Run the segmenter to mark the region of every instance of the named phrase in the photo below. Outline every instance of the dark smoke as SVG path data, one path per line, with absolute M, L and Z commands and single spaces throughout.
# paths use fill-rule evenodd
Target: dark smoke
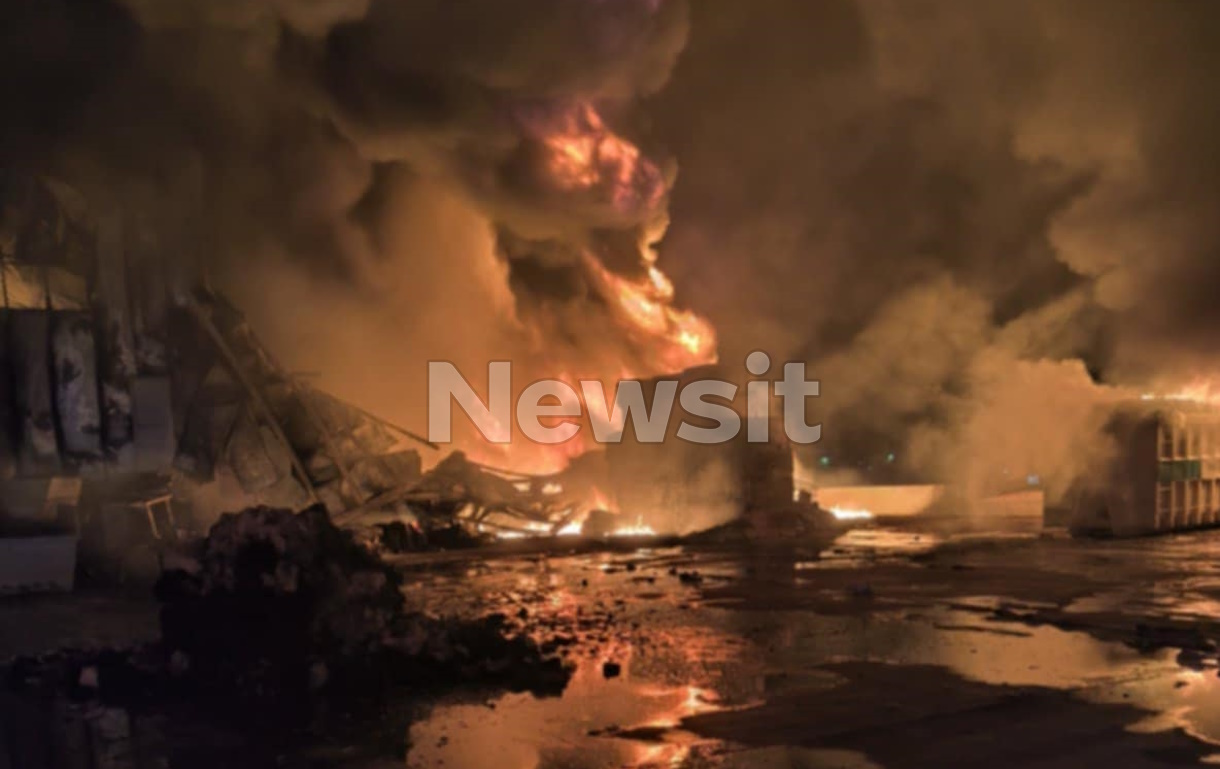
M 1220 232 L 1213 214 L 1220 195 L 1220 160 L 1215 141 L 1220 95 L 1214 84 L 1220 9 L 1206 3 L 1087 0 L 976 4 L 961 0 L 764 0 L 754 3 L 708 0 L 692 6 L 692 37 L 668 88 L 650 103 L 658 132 L 683 165 L 666 253 L 677 282 L 719 327 L 724 360 L 739 360 L 755 346 L 807 361 L 822 381 L 826 442 L 811 453 L 874 466 L 890 451 L 914 478 L 1042 474 L 1055 492 L 1090 458 L 1078 441 L 1092 402 L 1127 395 L 1119 386 L 1171 385 L 1217 368 L 1214 290 L 1220 286 Z
M 622 335 L 580 264 L 586 252 L 625 276 L 640 273 L 642 245 L 674 224 L 660 250 L 682 301 L 713 317 L 730 364 L 756 348 L 807 361 L 824 386 L 820 407 L 830 453 L 864 458 L 894 449 L 906 471 L 916 476 L 1038 471 L 1063 479 L 1075 471 L 1089 403 L 1214 372 L 1220 285 L 1220 92 L 1214 87 L 1220 7 L 1195 0 L 1035 0 L 1008 4 L 942 0 L 315 0 L 11 0 L 0 11 L 3 164 L 50 169 L 97 201 L 141 209 L 172 257 L 197 261 L 238 296 L 276 349 L 300 369 L 322 369 L 324 385 L 416 428 L 422 425 L 422 361 L 445 357 L 474 372 L 496 357 L 526 359 L 538 374 L 638 359 L 638 341 Z M 540 137 L 577 120 L 581 104 L 595 105 L 612 129 L 641 145 L 649 161 L 618 189 L 556 190 Z M 674 168 L 666 154 L 683 167 L 668 207 Z
M 688 34 L 686 3 L 651 0 L 264 0 L 15 0 L 4 7 L 4 95 L 3 164 L 66 178 L 103 213 L 138 211 L 170 258 L 196 265 L 238 298 L 281 355 L 305 370 L 322 370 L 324 385 L 414 427 L 422 427 L 425 360 L 452 359 L 473 375 L 492 359 L 515 358 L 525 380 L 562 371 L 574 376 L 656 372 L 647 340 L 624 334 L 590 273 L 589 258 L 632 280 L 646 277 L 647 246 L 664 232 L 672 163 L 618 143 L 617 136 L 642 136 L 633 103 L 664 85 Z M 555 177 L 552 135 L 603 140 L 572 183 Z M 583 179 L 587 163 L 604 178 Z

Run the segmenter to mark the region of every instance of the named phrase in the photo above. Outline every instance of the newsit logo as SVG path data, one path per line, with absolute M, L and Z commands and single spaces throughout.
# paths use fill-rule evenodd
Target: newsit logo
M 745 421 L 738 408 L 739 386 L 719 379 L 697 379 L 680 387 L 678 380 L 657 381 L 651 404 L 647 403 L 642 381 L 627 379 L 617 381 L 611 401 L 600 380 L 579 380 L 579 391 L 569 382 L 551 379 L 533 382 L 512 402 L 512 363 L 505 360 L 488 364 L 486 403 L 451 361 L 429 362 L 429 439 L 436 443 L 451 443 L 454 402 L 489 443 L 510 444 L 514 419 L 517 429 L 529 440 L 543 444 L 562 444 L 576 437 L 584 427 L 585 416 L 596 443 L 621 443 L 627 423 L 631 424 L 638 442 L 661 443 L 666 437 L 678 403 L 684 416 L 675 433 L 680 440 L 702 444 L 726 443 L 735 439 L 745 426 L 748 442 L 768 443 L 773 397 L 782 403 L 783 429 L 790 442 L 809 445 L 821 440 L 822 425 L 806 423 L 806 399 L 820 395 L 820 382 L 807 379 L 805 362 L 784 363 L 782 380 L 750 382 L 745 386 Z M 746 358 L 746 370 L 753 376 L 762 377 L 772 369 L 769 355 L 757 350 Z M 685 414 L 705 421 L 703 425 L 686 422 Z

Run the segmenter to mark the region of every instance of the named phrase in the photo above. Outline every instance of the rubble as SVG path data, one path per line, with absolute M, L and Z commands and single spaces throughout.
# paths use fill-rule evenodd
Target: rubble
M 48 707 L 65 712 L 72 729 L 93 735 L 95 721 L 104 715 L 135 724 L 150 724 L 144 713 L 174 713 L 178 717 L 253 734 L 262 742 L 298 744 L 303 728 L 321 723 L 340 729 L 361 713 L 388 720 L 387 728 L 401 733 L 406 705 L 443 690 L 495 688 L 553 697 L 564 691 L 571 674 L 570 665 L 499 614 L 461 620 L 405 611 L 401 576 L 332 521 L 321 505 L 299 512 L 262 507 L 224 516 L 200 544 L 186 568 L 166 573 L 155 588 L 162 605 L 160 641 L 133 648 L 98 651 L 63 651 L 39 657 L 20 658 L 0 668 L 4 692 L 12 697 L 10 714 L 40 713 Z
M 203 543 L 195 574 L 177 570 L 162 577 L 157 589 L 162 608 L 162 639 L 169 653 L 181 652 L 200 679 L 245 685 L 248 677 L 272 679 L 248 682 L 257 687 L 272 682 L 299 690 L 307 678 L 302 674 L 318 661 L 329 667 L 353 656 L 374 653 L 391 633 L 391 625 L 402 613 L 399 576 L 331 524 L 323 509 L 315 506 L 300 514 L 264 507 L 222 517 Z
M 561 475 L 533 476 L 493 468 L 470 459 L 462 451 L 454 451 L 420 477 L 407 476 L 397 487 L 386 490 L 336 516 L 336 521 L 345 526 L 357 527 L 392 510 L 400 522 L 421 536 L 405 535 L 401 528 L 380 521 L 372 524 L 380 530 L 377 538 L 392 552 L 401 552 L 405 549 L 450 549 L 472 547 L 502 538 L 556 535 L 581 512 L 582 504 L 561 481 Z
M 514 681 L 513 686 L 552 692 L 567 680 L 564 671 L 528 641 L 507 637 L 502 617 L 464 623 L 406 613 L 401 592 L 401 576 L 343 530 L 335 526 L 322 506 L 314 506 L 301 513 L 269 508 L 256 508 L 222 517 L 204 541 L 194 570 L 167 573 L 157 587 L 162 603 L 162 643 L 165 653 L 183 658 L 192 677 L 204 685 L 255 695 L 294 696 L 325 687 L 334 691 L 358 685 L 415 684 L 427 681 Z

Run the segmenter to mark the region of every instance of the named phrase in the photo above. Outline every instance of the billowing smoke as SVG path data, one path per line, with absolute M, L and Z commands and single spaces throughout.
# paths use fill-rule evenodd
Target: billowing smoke
M 98 206 L 139 212 L 170 257 L 197 266 L 238 300 L 279 353 L 298 369 L 320 372 L 322 385 L 412 427 L 423 428 L 426 360 L 450 359 L 477 382 L 490 360 L 512 359 L 520 385 L 543 376 L 612 377 L 670 372 L 715 358 L 715 337 L 701 319 L 674 306 L 673 288 L 656 262 L 675 171 L 672 161 L 639 145 L 646 137 L 634 104 L 664 85 L 688 34 L 684 0 L 474 0 L 264 0 L 115 0 L 115 4 L 23 1 L 7 6 L 6 112 L 18 118 L 3 129 L 7 163 L 39 153 L 34 168 L 64 176 Z
M 53 167 L 96 201 L 121 201 L 155 222 L 168 253 L 206 267 L 244 305 L 276 350 L 296 368 L 320 371 L 322 385 L 414 428 L 423 425 L 423 361 L 444 357 L 473 373 L 504 357 L 526 363 L 527 376 L 657 373 L 711 357 L 711 333 L 686 304 L 713 319 L 728 363 L 761 346 L 777 357 L 803 359 L 823 384 L 819 409 L 827 439 L 812 452 L 865 463 L 890 454 L 910 477 L 956 477 L 969 486 L 991 486 L 997 473 L 1041 473 L 1055 491 L 1088 465 L 1089 405 L 1129 394 L 1125 387 L 1166 387 L 1214 372 L 1220 274 L 1220 153 L 1215 152 L 1220 96 L 1213 82 L 1220 8 L 1191 0 L 1035 0 L 1008 4 L 945 0 L 265 0 L 14 0 L 3 9 L 0 146 L 6 163 Z
M 683 163 L 665 254 L 678 282 L 718 326 L 724 361 L 741 360 L 753 347 L 807 362 L 823 386 L 818 406 L 826 439 L 810 452 L 834 468 L 891 467 L 897 477 L 948 479 L 976 488 L 1041 474 L 1053 497 L 1098 458 L 1090 406 L 1149 388 L 1174 387 L 1217 368 L 1213 289 L 1218 285 L 1220 158 L 1213 147 L 1220 100 L 1213 78 L 1220 10 L 1204 3 L 1089 0 L 975 4 L 964 0 L 762 0 L 756 3 L 709 0 L 693 6 L 690 42 L 668 88 L 650 103 L 658 134 Z

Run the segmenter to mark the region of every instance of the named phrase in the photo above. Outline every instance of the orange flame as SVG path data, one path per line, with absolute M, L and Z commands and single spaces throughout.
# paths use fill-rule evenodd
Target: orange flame
M 592 487 L 591 491 L 588 497 L 588 510 L 604 510 L 612 512 L 617 512 L 619 507 L 610 500 L 610 498 L 597 487 Z
M 676 373 L 692 367 L 716 362 L 717 341 L 714 329 L 707 320 L 688 310 L 680 310 L 670 304 L 673 295 L 672 282 L 654 265 L 650 265 L 647 277 L 641 280 L 633 280 L 610 271 L 596 259 L 589 257 L 587 263 L 603 295 L 610 299 L 616 312 L 635 334 L 652 342 L 655 350 L 655 365 L 665 373 Z
M 657 532 L 652 527 L 645 524 L 641 515 L 637 519 L 634 524 L 625 525 L 614 530 L 611 535 L 613 537 L 630 537 L 655 536 Z
M 547 152 L 547 169 L 552 180 L 559 189 L 569 192 L 599 190 L 608 191 L 611 201 L 620 209 L 642 208 L 649 209 L 657 205 L 667 192 L 664 179 L 658 167 L 643 156 L 639 148 L 610 130 L 592 106 L 586 103 L 577 105 L 567 111 L 557 123 L 557 128 L 542 140 Z
M 675 285 L 656 264 L 657 253 L 646 241 L 659 238 L 656 210 L 665 200 L 670 185 L 662 170 L 635 145 L 612 131 L 590 103 L 580 103 L 557 109 L 547 107 L 519 112 L 520 121 L 540 150 L 547 182 L 555 190 L 567 193 L 585 193 L 599 201 L 605 201 L 640 227 L 638 276 L 626 277 L 608 269 L 593 251 L 585 251 L 584 260 L 592 290 L 606 301 L 612 321 L 625 331 L 631 347 L 621 361 L 604 361 L 588 366 L 597 371 L 562 371 L 551 376 L 570 385 L 581 397 L 584 422 L 592 411 L 600 420 L 621 425 L 622 413 L 605 414 L 607 403 L 586 403 L 579 383 L 583 380 L 635 379 L 675 373 L 717 361 L 717 338 L 710 322 L 693 312 L 674 307 Z M 469 450 L 472 456 L 488 464 L 537 473 L 561 472 L 571 459 L 592 448 L 591 430 L 583 429 L 573 439 L 554 446 L 515 441 L 510 447 L 489 445 Z

